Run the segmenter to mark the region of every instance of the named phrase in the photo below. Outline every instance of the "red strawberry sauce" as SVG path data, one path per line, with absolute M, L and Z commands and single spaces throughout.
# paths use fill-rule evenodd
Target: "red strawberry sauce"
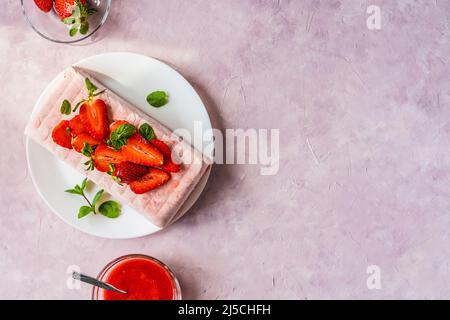
M 126 295 L 106 290 L 102 290 L 102 296 L 104 300 L 173 300 L 175 293 L 174 282 L 171 275 L 168 270 L 159 263 L 144 257 L 132 257 L 121 261 L 114 265 L 109 271 L 104 279 L 108 283 L 128 293 Z

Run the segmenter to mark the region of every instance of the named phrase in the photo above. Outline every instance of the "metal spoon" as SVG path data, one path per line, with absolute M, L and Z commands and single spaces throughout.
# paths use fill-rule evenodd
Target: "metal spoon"
M 72 272 L 72 277 L 77 280 L 99 287 L 103 289 L 123 294 L 127 294 L 127 292 L 116 288 L 113 286 L 107 283 L 103 282 L 91 277 L 81 274 L 77 272 Z

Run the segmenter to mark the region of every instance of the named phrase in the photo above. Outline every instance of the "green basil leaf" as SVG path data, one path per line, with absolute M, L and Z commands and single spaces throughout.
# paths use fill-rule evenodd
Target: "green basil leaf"
M 78 215 L 78 219 L 80 219 L 88 215 L 92 212 L 93 212 L 93 211 L 92 207 L 87 206 L 83 206 L 81 207 L 80 207 Z
M 163 106 L 167 104 L 169 100 L 168 94 L 166 92 L 162 91 L 157 91 L 153 92 L 147 96 L 147 102 L 152 106 L 158 108 Z
M 111 200 L 103 203 L 99 206 L 99 212 L 104 216 L 113 219 L 119 217 L 121 210 L 120 204 L 117 202 Z
M 68 100 L 64 100 L 62 103 L 60 110 L 61 114 L 68 115 L 70 115 L 71 111 L 71 105 L 69 101 Z
M 86 178 L 82 181 L 81 190 L 84 191 L 87 185 L 88 178 Z
M 104 191 L 103 189 L 99 191 L 98 191 L 94 197 L 92 201 L 92 205 L 95 206 L 96 204 L 101 198 L 103 195 Z
M 149 124 L 145 123 L 141 125 L 139 129 L 139 134 L 144 138 L 147 140 L 152 140 L 156 138 L 153 128 L 149 125 Z

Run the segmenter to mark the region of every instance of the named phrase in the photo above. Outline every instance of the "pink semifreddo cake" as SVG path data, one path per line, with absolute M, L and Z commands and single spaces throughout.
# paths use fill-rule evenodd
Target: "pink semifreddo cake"
M 61 160 L 75 168 L 107 192 L 122 201 L 142 214 L 158 227 L 165 227 L 179 217 L 178 211 L 212 163 L 210 159 L 179 137 L 159 122 L 124 100 L 108 89 L 92 76 L 81 69 L 71 67 L 64 71 L 64 76 L 51 87 L 36 106 L 26 127 L 25 134 L 44 147 Z M 158 139 L 163 141 L 171 148 L 173 153 L 181 164 L 181 170 L 177 173 L 173 173 L 171 179 L 164 185 L 147 193 L 139 195 L 134 193 L 125 185 L 121 185 L 116 182 L 107 174 L 96 170 L 87 172 L 85 164 L 87 158 L 78 152 L 60 147 L 52 139 L 52 130 L 59 121 L 70 118 L 60 113 L 61 102 L 67 99 L 74 105 L 88 95 L 84 79 L 88 77 L 99 90 L 107 89 L 100 97 L 107 104 L 108 117 L 111 121 L 119 119 L 125 120 L 137 127 L 144 123 L 150 124 L 153 128 Z

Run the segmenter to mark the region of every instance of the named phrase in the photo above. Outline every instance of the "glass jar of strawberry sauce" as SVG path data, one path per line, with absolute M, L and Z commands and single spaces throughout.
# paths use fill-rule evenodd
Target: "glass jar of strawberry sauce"
M 127 294 L 123 294 L 110 291 L 95 287 L 93 288 L 92 295 L 93 300 L 181 300 L 181 290 L 178 281 L 170 269 L 162 262 L 152 257 L 138 254 L 133 254 L 118 258 L 106 265 L 97 278 L 98 280 L 106 282 L 117 288 L 127 292 Z

